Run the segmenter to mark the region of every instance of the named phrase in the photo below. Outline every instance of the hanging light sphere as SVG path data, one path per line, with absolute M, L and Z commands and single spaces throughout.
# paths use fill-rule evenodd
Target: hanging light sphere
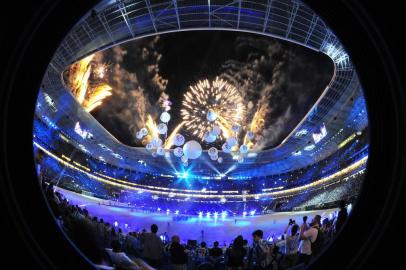
M 151 143 L 154 148 L 157 148 L 163 145 L 161 144 L 163 143 L 161 139 L 160 138 L 154 137 L 153 139 L 152 137 Z
M 216 140 L 216 136 L 215 136 L 210 132 L 206 132 L 204 136 L 204 140 L 209 143 L 211 143 L 215 141 Z
M 229 137 L 226 141 L 227 145 L 231 146 L 230 147 L 230 151 L 232 147 L 238 143 L 238 142 L 236 137 Z
M 218 116 L 214 111 L 210 110 L 209 110 L 207 114 L 207 120 L 211 122 L 215 121 L 216 120 Z
M 222 163 L 223 162 L 223 158 L 222 157 L 218 157 L 217 161 L 218 163 Z
M 184 155 L 185 156 L 189 159 L 195 159 L 199 158 L 202 153 L 202 148 L 200 144 L 196 141 L 195 140 L 191 140 L 191 141 L 186 142 L 183 147 L 183 151 Z
M 160 120 L 165 123 L 168 123 L 170 121 L 171 117 L 169 113 L 167 112 L 163 112 L 160 117 Z
M 179 146 L 183 145 L 185 141 L 185 140 L 184 136 L 180 134 L 176 134 L 174 137 L 173 143 L 175 144 L 173 145 Z
M 149 142 L 146 146 L 147 151 L 148 150 L 152 150 L 153 149 L 153 145 L 150 143 Z
M 183 154 L 183 149 L 180 147 L 178 147 L 174 149 L 174 155 L 177 157 L 181 157 Z
M 240 153 L 244 154 L 248 152 L 248 146 L 243 144 L 244 145 L 241 145 L 239 149 Z
M 233 147 L 231 147 L 226 143 L 225 142 L 222 146 L 222 148 L 223 152 L 228 153 L 232 152 L 231 151 L 231 148 Z
M 161 156 L 165 155 L 165 151 L 162 147 L 158 147 L 157 150 L 157 154 Z
M 143 136 L 139 131 L 137 132 L 136 133 L 136 137 L 139 141 L 140 140 L 144 137 Z
M 161 134 L 166 134 L 167 130 L 168 129 L 166 124 L 162 123 L 160 123 L 157 128 L 158 129 L 158 133 Z
M 214 147 L 211 147 L 208 151 L 209 156 L 217 155 L 218 154 L 218 150 Z
M 140 133 L 143 137 L 144 136 L 148 135 L 148 130 L 146 128 L 142 128 L 140 131 Z
M 216 154 L 214 155 L 212 155 L 210 156 L 211 160 L 217 160 L 218 159 L 218 155 Z
M 250 141 L 251 140 L 253 139 L 255 135 L 252 131 L 248 131 L 247 133 L 247 137 Z
M 240 126 L 237 124 L 233 124 L 231 129 L 232 129 L 233 132 L 238 133 L 240 129 Z

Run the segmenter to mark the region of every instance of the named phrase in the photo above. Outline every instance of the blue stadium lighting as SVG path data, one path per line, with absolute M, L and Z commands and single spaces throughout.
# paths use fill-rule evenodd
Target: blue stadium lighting
M 218 217 L 218 212 L 214 212 L 214 218 L 217 219 Z
M 252 210 L 251 212 L 250 210 L 250 215 L 253 216 L 255 215 L 256 211 L 257 210 Z
M 222 211 L 221 215 L 223 219 L 227 216 L 227 212 L 226 211 Z
M 243 213 L 243 217 L 244 217 L 248 214 L 247 213 L 245 210 Z
M 315 147 L 314 143 L 313 145 L 312 143 L 311 145 L 309 145 L 305 147 L 304 148 L 305 151 L 310 151 L 314 149 Z
M 116 220 L 114 223 L 115 228 L 116 227 L 118 227 L 118 222 Z
M 210 218 L 211 216 L 211 212 L 207 212 L 206 215 L 207 218 Z
M 175 215 L 178 215 L 179 214 L 179 210 L 176 210 L 175 213 Z
M 158 207 L 157 210 L 159 213 L 161 210 L 161 208 Z
M 303 129 L 299 130 L 299 131 L 295 133 L 294 137 L 298 138 L 304 136 L 308 134 L 308 131 L 306 129 Z
M 299 150 L 291 153 L 293 154 L 291 155 L 295 156 L 299 156 L 303 153 Z
M 199 218 L 201 219 L 203 216 L 203 212 L 200 211 L 198 214 Z

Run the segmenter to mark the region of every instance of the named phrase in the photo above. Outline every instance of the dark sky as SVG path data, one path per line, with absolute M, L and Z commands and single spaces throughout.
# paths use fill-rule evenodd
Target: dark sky
M 237 87 L 247 102 L 251 101 L 254 105 L 252 112 L 260 104 L 265 104 L 269 107 L 262 136 L 262 148 L 269 148 L 278 145 L 300 121 L 316 101 L 331 79 L 333 72 L 332 61 L 325 55 L 297 45 L 272 38 L 238 32 L 216 31 L 194 31 L 173 33 L 129 42 L 99 54 L 99 61 L 110 63 L 108 82 L 113 88 L 113 95 L 106 100 L 103 105 L 92 112 L 96 119 L 112 134 L 123 143 L 134 146 L 141 145 L 134 139 L 134 135 L 142 126 L 147 112 L 159 118 L 159 110 L 157 102 L 161 94 L 165 92 L 173 103 L 171 111 L 172 119 L 169 126 L 170 131 L 180 122 L 180 109 L 183 95 L 190 85 L 204 78 L 214 79 L 217 75 L 227 79 Z M 162 85 L 157 78 L 168 81 Z

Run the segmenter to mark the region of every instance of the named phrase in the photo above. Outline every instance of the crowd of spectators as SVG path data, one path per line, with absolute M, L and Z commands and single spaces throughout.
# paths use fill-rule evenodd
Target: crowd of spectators
M 183 270 L 206 269 L 221 270 L 248 269 L 252 270 L 273 269 L 286 269 L 299 264 L 306 265 L 327 245 L 343 225 L 348 215 L 344 201 L 341 205 L 337 218 L 322 220 L 318 214 L 309 223 L 306 216 L 301 223 L 290 219 L 282 236 L 271 240 L 263 238 L 264 234 L 261 230 L 254 231 L 251 239 L 245 239 L 241 236 L 237 236 L 229 246 L 220 247 L 217 241 L 209 248 L 206 242 L 182 244 L 180 235 L 173 235 L 169 241 L 163 241 L 158 235 L 158 227 L 154 224 L 150 227 L 150 232 L 145 231 L 124 233 L 121 228 L 89 214 L 87 210 L 76 205 L 72 205 L 59 193 L 54 191 L 53 184 L 43 184 L 46 197 L 58 223 L 79 249 L 97 266 L 101 269 L 140 269 L 144 270 L 163 269 Z M 248 245 L 249 241 L 252 241 L 252 245 Z

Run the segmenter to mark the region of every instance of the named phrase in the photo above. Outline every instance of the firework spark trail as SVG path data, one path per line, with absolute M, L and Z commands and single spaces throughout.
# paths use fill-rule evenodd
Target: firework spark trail
M 108 96 L 112 95 L 111 91 L 112 89 L 109 85 L 105 84 L 100 84 L 91 90 L 83 104 L 84 108 L 89 112 L 93 110 L 95 108 L 102 104 L 102 100 Z
M 210 131 L 212 124 L 211 122 L 207 120 L 207 114 L 211 109 L 217 116 L 217 120 L 214 122 L 221 126 L 224 134 L 230 134 L 232 133 L 230 129 L 233 124 L 241 124 L 245 118 L 245 106 L 240 92 L 232 85 L 225 80 L 217 78 L 213 82 L 206 79 L 197 83 L 196 85 L 190 86 L 190 90 L 184 95 L 184 99 L 182 103 L 183 107 L 181 110 L 182 119 L 185 123 L 185 128 L 201 139 L 203 139 L 205 132 Z
M 186 123 L 182 121 L 179 125 L 175 128 L 167 139 L 164 145 L 164 149 L 170 149 L 173 144 L 173 141 L 174 137 L 183 126 Z
M 96 84 L 90 79 L 92 74 L 98 74 L 99 79 L 103 78 L 106 71 L 107 65 L 103 64 L 98 65 L 95 69 L 92 65 L 92 61 L 94 60 L 95 54 L 86 57 L 71 66 L 68 71 L 68 85 L 71 91 L 76 98 L 78 102 L 82 105 L 85 110 L 89 112 L 102 104 L 103 99 L 107 97 L 112 95 L 111 91 L 112 87 L 106 83 L 100 82 Z

